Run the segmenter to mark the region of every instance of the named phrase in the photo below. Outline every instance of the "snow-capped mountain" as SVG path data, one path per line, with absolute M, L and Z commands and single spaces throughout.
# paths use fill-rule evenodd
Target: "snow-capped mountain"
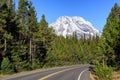
M 93 27 L 92 24 L 81 17 L 76 16 L 72 17 L 66 16 L 61 16 L 63 17 L 59 17 L 56 21 L 55 23 L 50 24 L 51 28 L 52 26 L 53 28 L 54 29 L 56 34 L 59 35 L 63 35 L 64 37 L 68 36 L 72 36 L 74 32 L 76 34 L 78 38 L 85 36 L 87 38 L 89 38 L 91 36 L 97 36 L 95 35 L 100 36 L 101 34 L 101 32 Z

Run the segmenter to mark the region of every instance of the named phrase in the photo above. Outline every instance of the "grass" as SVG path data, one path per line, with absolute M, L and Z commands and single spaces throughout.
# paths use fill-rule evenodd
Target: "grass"
M 90 72 L 90 80 L 97 80 L 97 76 L 92 72 Z
M 35 72 L 39 70 L 40 72 L 40 70 L 44 70 L 46 68 L 40 68 L 42 69 L 38 69 L 29 71 L 22 71 L 17 73 L 9 74 L 4 74 L 6 75 L 0 74 L 0 78 L 3 78 L 8 77 L 13 75 L 17 75 L 24 74 L 29 72 L 33 73 L 31 72 Z
M 120 70 L 118 71 L 117 71 L 113 74 L 115 74 L 115 76 L 114 80 L 120 80 Z
M 115 75 L 113 80 L 120 80 L 120 69 L 119 71 L 115 71 L 114 74 Z M 91 80 L 98 80 L 96 78 L 98 77 L 93 73 L 91 71 L 90 76 Z

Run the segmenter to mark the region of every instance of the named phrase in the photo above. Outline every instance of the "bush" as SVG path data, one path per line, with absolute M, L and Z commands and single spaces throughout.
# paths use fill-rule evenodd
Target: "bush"
M 4 58 L 1 65 L 1 74 L 8 74 L 13 73 L 13 69 L 12 68 L 11 70 L 12 66 L 10 63 L 8 58 Z
M 98 79 L 96 80 L 113 80 L 113 71 L 112 67 L 110 67 L 106 65 L 103 66 L 103 65 L 98 62 L 96 62 L 96 64 L 94 68 L 93 69 Z

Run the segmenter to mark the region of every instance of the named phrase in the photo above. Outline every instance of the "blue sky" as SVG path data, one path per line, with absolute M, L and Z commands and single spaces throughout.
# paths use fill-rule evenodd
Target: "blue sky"
M 94 27 L 101 31 L 102 31 L 103 28 L 106 22 L 106 18 L 108 17 L 109 13 L 110 12 L 112 7 L 114 6 L 115 2 L 119 4 L 120 6 L 120 0 L 30 0 L 34 3 L 33 4 L 35 7 L 37 14 L 38 21 L 40 21 L 42 13 L 43 15 L 44 13 L 46 17 L 46 21 L 47 20 L 49 24 L 55 22 L 58 17 L 63 16 L 78 16 L 82 17 L 86 20 L 92 23 Z

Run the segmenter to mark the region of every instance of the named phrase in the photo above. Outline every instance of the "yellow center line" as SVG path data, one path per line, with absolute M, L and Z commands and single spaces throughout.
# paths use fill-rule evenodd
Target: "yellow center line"
M 70 69 L 66 69 L 56 72 L 52 73 L 39 79 L 37 80 L 44 80 L 48 78 L 58 74 L 63 72 L 68 71 L 73 69 L 75 68 L 68 68 Z

